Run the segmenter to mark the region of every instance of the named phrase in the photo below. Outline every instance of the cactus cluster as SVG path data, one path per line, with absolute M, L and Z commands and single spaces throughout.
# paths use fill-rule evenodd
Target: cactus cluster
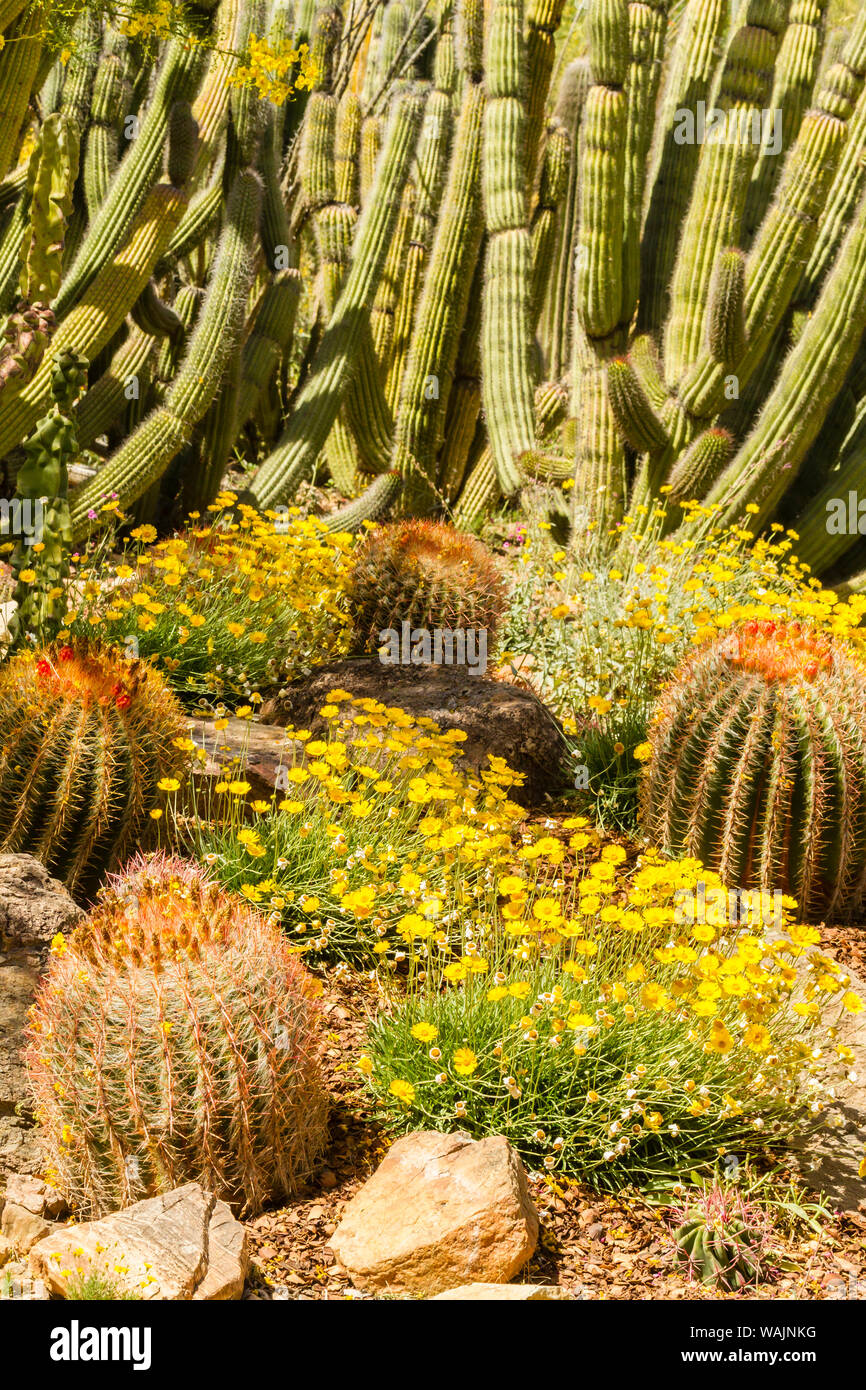
M 107 494 L 141 523 L 208 506 L 234 457 L 250 466 L 247 500 L 264 510 L 293 501 L 302 481 L 329 476 L 350 501 L 346 527 L 391 513 L 476 519 L 532 481 L 537 454 L 571 459 L 573 525 L 604 537 L 626 510 L 667 496 L 717 503 L 726 522 L 779 515 L 798 529 L 802 556 L 817 570 L 858 569 L 860 532 L 827 530 L 827 502 L 859 484 L 866 386 L 861 341 L 866 323 L 866 176 L 859 154 L 866 125 L 866 12 L 829 49 L 827 1 L 743 0 L 734 10 L 720 0 L 587 0 L 587 58 L 570 61 L 564 0 L 436 0 L 419 11 L 406 0 L 366 7 L 323 0 L 224 0 L 190 7 L 197 41 L 172 30 L 147 40 L 87 7 L 79 15 L 67 63 L 14 6 L 0 54 L 0 313 L 6 316 L 0 359 L 0 450 L 10 491 L 21 462 L 20 447 L 51 403 L 47 342 L 88 359 L 89 395 L 76 408 L 100 466 L 69 500 L 75 543 L 100 521 Z
M 359 548 L 348 584 L 350 610 L 353 622 L 352 641 L 356 650 L 378 650 L 385 629 L 400 633 L 405 622 L 410 629 L 484 631 L 491 648 L 506 602 L 505 584 L 494 557 L 480 541 L 440 523 L 412 520 L 386 525 L 372 531 Z
M 136 661 L 76 644 L 55 646 L 11 657 L 0 669 L 0 851 L 33 853 L 82 901 L 94 894 L 105 871 L 117 867 L 131 854 L 148 829 L 150 812 L 161 802 L 158 781 L 176 771 L 182 757 L 176 742 L 184 734 L 180 707 L 155 671 Z
M 729 884 L 792 895 L 809 916 L 849 917 L 860 909 L 866 889 L 866 673 L 843 642 L 798 624 L 753 620 L 706 644 L 689 656 L 660 695 L 650 726 L 652 753 L 643 788 L 643 815 L 648 835 L 665 851 L 696 856 Z
M 211 882 L 195 865 L 162 856 L 136 859 L 107 885 L 90 915 L 67 937 L 57 939 L 30 1018 L 26 1059 L 48 1166 L 79 1218 L 95 1217 L 194 1180 L 231 1204 L 242 1215 L 255 1215 L 266 1202 L 288 1198 L 310 1176 L 326 1142 L 328 1106 L 318 1064 L 315 985 L 274 924 Z

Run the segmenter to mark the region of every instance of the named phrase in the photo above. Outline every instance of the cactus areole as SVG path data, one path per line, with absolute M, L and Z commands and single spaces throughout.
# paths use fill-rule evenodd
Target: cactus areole
M 811 917 L 848 918 L 860 909 L 866 885 L 866 673 L 851 649 L 838 640 L 795 623 L 749 622 L 701 647 L 683 663 L 659 699 L 649 734 L 653 752 L 643 789 L 644 818 L 649 834 L 667 853 L 695 855 L 717 872 L 729 886 L 787 892 Z

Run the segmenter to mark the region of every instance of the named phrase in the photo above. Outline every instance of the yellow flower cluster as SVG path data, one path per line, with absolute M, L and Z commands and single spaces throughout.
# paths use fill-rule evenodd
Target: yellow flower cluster
M 67 615 L 66 632 L 92 635 L 96 629 L 120 644 L 157 664 L 181 696 L 244 697 L 257 702 L 261 688 L 275 687 L 318 662 L 342 654 L 349 621 L 344 596 L 344 578 L 353 541 L 347 533 L 330 534 L 319 520 L 302 517 L 297 508 L 281 516 L 272 511 L 260 514 L 245 505 L 228 514 L 237 498 L 229 492 L 212 503 L 208 520 L 194 513 L 188 531 L 157 543 L 154 527 L 142 525 L 131 533 L 139 547 L 108 567 L 85 561 L 76 575 L 74 590 L 81 600 Z
M 250 787 L 240 767 L 213 785 L 210 806 L 201 809 L 198 852 L 222 879 L 265 910 L 277 912 L 298 939 L 298 950 L 376 958 L 388 956 L 391 966 L 403 963 L 422 942 L 449 954 L 464 913 L 487 892 L 484 879 L 499 856 L 507 854 L 523 810 L 509 798 L 509 790 L 521 780 L 500 758 L 490 757 L 488 767 L 476 773 L 458 764 L 465 735 L 458 729 L 442 732 L 434 722 L 369 699 L 352 699 L 348 691 L 333 689 L 320 712 L 326 726 L 321 738 L 304 729 L 286 729 L 288 759 L 275 778 L 282 790 L 271 801 L 245 800 Z
M 281 39 L 274 44 L 268 39 L 251 34 L 245 62 L 228 81 L 229 86 L 253 86 L 261 97 L 276 105 L 283 105 L 295 90 L 313 89 L 320 74 L 307 44 L 302 44 L 296 49 L 289 40 Z

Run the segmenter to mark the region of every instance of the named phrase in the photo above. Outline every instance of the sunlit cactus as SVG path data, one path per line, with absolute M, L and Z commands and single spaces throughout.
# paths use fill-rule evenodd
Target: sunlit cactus
M 12 657 L 0 669 L 0 851 L 33 853 L 82 900 L 94 895 L 105 872 L 119 866 L 133 851 L 152 822 L 149 815 L 161 800 L 158 781 L 175 771 L 183 756 L 174 742 L 185 732 L 179 705 L 158 674 L 146 664 L 76 643 Z
M 358 551 L 349 586 L 355 648 L 379 649 L 383 629 L 401 632 L 403 622 L 413 628 L 485 631 L 491 646 L 506 603 L 505 585 L 494 557 L 479 540 L 443 524 L 423 521 L 404 521 L 373 530 Z
M 849 917 L 860 908 L 866 888 L 866 673 L 844 643 L 798 624 L 766 621 L 745 624 L 703 646 L 685 660 L 659 698 L 649 732 L 652 754 L 643 790 L 644 821 L 650 838 L 668 853 L 694 855 L 716 871 L 727 885 L 790 893 L 810 916 Z
M 136 859 L 106 887 L 92 913 L 69 937 L 57 939 L 30 1019 L 26 1058 L 47 1161 L 78 1217 L 93 1217 L 194 1180 L 232 1204 L 240 1214 L 256 1214 L 264 1203 L 290 1197 L 311 1174 L 326 1142 L 328 1108 L 317 1057 L 316 986 L 275 924 L 214 884 L 194 865 L 162 856 Z

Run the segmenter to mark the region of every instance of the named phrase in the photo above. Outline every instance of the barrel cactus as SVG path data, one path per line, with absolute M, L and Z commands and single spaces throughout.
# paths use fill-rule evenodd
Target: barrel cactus
M 315 984 L 288 946 L 278 926 L 214 884 L 199 867 L 175 858 L 138 857 L 106 886 L 90 916 L 66 938 L 55 938 L 47 972 L 30 1017 L 26 1058 L 44 1146 L 54 1178 L 79 1216 L 101 1214 L 195 1180 L 246 1216 L 296 1191 L 320 1158 L 327 1132 L 327 1104 L 316 1052 Z
M 33 852 L 78 897 L 86 899 L 94 894 L 104 873 L 122 863 L 132 853 L 160 799 L 159 781 L 176 770 L 182 755 L 175 742 L 184 734 L 181 709 L 157 673 L 143 663 L 127 660 L 115 653 L 80 644 L 55 646 L 11 658 L 0 670 L 0 850 Z
M 699 648 L 682 664 L 660 697 L 649 732 L 652 753 L 643 788 L 643 814 L 649 835 L 667 852 L 697 856 L 730 885 L 792 894 L 805 914 L 849 917 L 861 906 L 866 886 L 866 674 L 844 643 L 799 623 L 748 622 Z
M 735 1292 L 758 1281 L 762 1270 L 762 1256 L 766 1241 L 766 1221 L 759 1209 L 747 1203 L 738 1195 L 716 1186 L 677 1214 L 674 1235 L 679 1259 L 688 1265 L 690 1274 L 702 1283 L 722 1292 Z
M 349 583 L 350 605 L 353 617 L 355 645 L 378 648 L 383 630 L 401 632 L 404 622 L 413 629 L 486 632 L 490 644 L 505 606 L 505 585 L 494 557 L 482 542 L 447 525 L 419 520 L 409 520 L 387 525 L 371 532 L 360 548 Z

